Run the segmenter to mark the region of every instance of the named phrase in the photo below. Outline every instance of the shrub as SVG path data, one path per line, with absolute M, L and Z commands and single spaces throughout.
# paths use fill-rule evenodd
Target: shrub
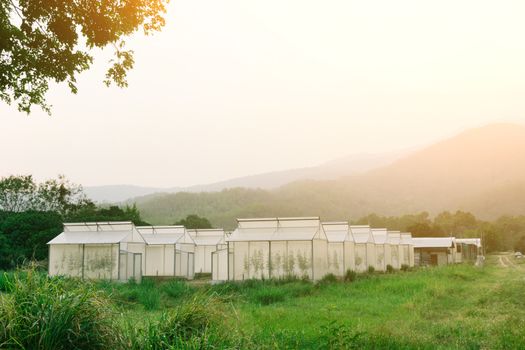
M 121 340 L 119 333 L 114 326 L 112 308 L 108 297 L 104 292 L 96 289 L 92 283 L 71 279 L 51 278 L 30 269 L 22 279 L 18 272 L 7 282 L 8 292 L 0 295 L 0 348 L 57 349 L 105 349 L 117 347 Z
M 408 271 L 410 269 L 409 265 L 405 264 L 402 264 L 400 269 L 403 271 Z
M 392 265 L 388 264 L 387 264 L 386 268 L 386 272 L 389 273 L 393 273 L 394 271 L 394 269 Z
M 327 284 L 336 283 L 338 280 L 336 276 L 332 273 L 327 273 L 329 274 L 324 275 L 318 283 L 321 284 Z
M 369 266 L 368 269 L 368 273 L 374 273 L 375 271 L 375 270 L 374 266 Z
M 345 282 L 351 282 L 355 281 L 357 277 L 357 273 L 354 270 L 348 269 L 345 274 L 344 279 Z

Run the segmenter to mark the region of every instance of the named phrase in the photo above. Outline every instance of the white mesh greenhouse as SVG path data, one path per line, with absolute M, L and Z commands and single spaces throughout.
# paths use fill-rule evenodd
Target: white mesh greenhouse
M 196 230 L 188 230 L 188 232 L 194 241 L 195 243 L 195 273 L 212 273 L 212 253 L 218 250 L 226 248 L 225 233 L 223 229 L 198 229 Z
M 348 269 L 355 270 L 354 240 L 349 228 L 348 222 L 323 222 L 322 225 L 326 235 L 328 243 L 327 248 L 327 264 L 328 272 L 338 276 L 343 276 Z
M 388 234 L 387 229 L 381 228 L 372 229 L 372 234 L 374 239 L 376 252 L 376 258 L 375 269 L 379 271 L 386 271 L 386 266 L 391 264 L 391 249 L 390 245 L 388 241 Z
M 327 265 L 327 238 L 320 221 L 319 217 L 306 217 L 302 218 L 238 219 L 238 228 L 226 239 L 228 247 L 228 256 L 227 271 L 229 280 L 236 280 L 270 278 L 281 278 L 289 276 L 304 277 L 314 280 L 320 279 L 328 272 Z M 218 262 L 216 266 L 225 266 L 223 262 Z
M 195 243 L 184 227 L 185 226 L 141 226 L 136 228 L 145 241 L 146 245 L 144 276 L 174 277 L 178 277 L 190 279 L 194 278 L 194 259 Z
M 400 259 L 402 254 L 400 245 L 401 239 L 401 235 L 400 231 L 388 231 L 388 240 L 390 244 L 391 253 L 391 264 L 394 269 L 400 269 L 401 265 L 401 261 Z
M 48 272 L 50 276 L 60 275 L 90 279 L 101 279 L 126 281 L 132 278 L 138 281 L 142 278 L 144 250 L 145 242 L 131 222 L 89 222 L 85 223 L 64 223 L 64 231 L 48 243 L 49 247 L 49 263 Z
M 375 245 L 372 233 L 370 226 L 366 225 L 353 225 L 349 227 L 353 236 L 355 244 L 355 270 L 359 272 L 363 272 L 368 270 L 369 266 L 373 266 L 375 268 L 376 255 L 375 252 Z
M 414 267 L 414 248 L 412 240 L 412 236 L 411 233 L 401 233 L 400 238 L 400 261 L 402 265 L 406 265 L 410 267 Z

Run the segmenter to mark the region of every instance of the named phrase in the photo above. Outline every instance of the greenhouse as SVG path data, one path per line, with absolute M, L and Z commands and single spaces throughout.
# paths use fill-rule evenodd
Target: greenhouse
M 348 222 L 323 222 L 322 225 L 326 235 L 328 244 L 327 247 L 327 263 L 328 271 L 337 276 L 343 276 L 348 269 L 355 270 L 354 242 L 353 237 L 350 232 Z
M 212 253 L 218 250 L 226 248 L 225 233 L 223 229 L 196 229 L 187 231 L 195 243 L 195 273 L 212 273 Z
M 190 279 L 194 278 L 194 259 L 195 243 L 184 227 L 185 226 L 141 226 L 136 228 L 146 243 L 144 276 L 175 277 L 180 277 Z
M 50 276 L 60 275 L 90 279 L 101 279 L 127 281 L 132 278 L 140 282 L 142 272 L 145 242 L 131 222 L 87 222 L 85 223 L 64 223 L 64 231 L 48 243 L 49 247 L 49 265 L 48 270 Z
M 391 266 L 395 269 L 400 269 L 401 267 L 401 261 L 400 259 L 402 254 L 400 245 L 401 239 L 401 235 L 400 231 L 388 231 L 388 241 L 390 245 L 390 247 L 391 253 L 390 251 L 391 259 Z
M 412 236 L 411 233 L 400 233 L 400 259 L 401 265 L 405 265 L 410 267 L 414 267 L 414 248 L 412 240 Z
M 386 271 L 386 266 L 391 264 L 391 249 L 390 245 L 388 241 L 388 234 L 387 229 L 381 228 L 376 229 L 372 229 L 372 234 L 374 239 L 376 252 L 376 258 L 375 269 L 379 271 Z
M 355 245 L 355 270 L 359 272 L 364 272 L 368 270 L 370 266 L 375 268 L 376 255 L 375 252 L 376 252 L 374 240 L 370 226 L 366 225 L 352 225 L 350 227 L 351 233 L 354 239 Z
M 238 228 L 226 239 L 228 247 L 228 280 L 235 280 L 274 278 L 283 278 L 291 276 L 308 278 L 314 280 L 318 280 L 328 273 L 327 252 L 327 238 L 320 221 L 319 217 L 305 217 L 301 218 L 238 219 Z M 218 265 L 225 266 L 220 261 Z

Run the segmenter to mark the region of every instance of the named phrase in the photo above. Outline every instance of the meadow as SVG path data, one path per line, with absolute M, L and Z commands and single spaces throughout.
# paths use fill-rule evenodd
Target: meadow
M 348 274 L 344 281 L 329 276 L 317 283 L 293 279 L 285 280 L 250 281 L 211 285 L 202 280 L 189 282 L 144 280 L 141 284 L 120 284 L 108 282 L 90 282 L 59 278 L 49 278 L 35 269 L 1 274 L 0 284 L 0 343 L 3 348 L 29 348 L 66 349 L 70 348 L 197 349 L 251 348 L 256 349 L 347 349 L 351 348 L 398 349 L 510 349 L 525 348 L 525 265 L 509 255 L 507 264 L 501 264 L 500 255 L 489 256 L 483 269 L 466 264 L 390 273 Z

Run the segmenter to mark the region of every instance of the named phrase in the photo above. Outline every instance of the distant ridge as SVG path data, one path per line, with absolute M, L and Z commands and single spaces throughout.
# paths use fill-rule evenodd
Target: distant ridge
M 243 187 L 250 188 L 271 189 L 279 187 L 291 182 L 302 180 L 325 180 L 336 179 L 345 176 L 362 173 L 374 168 L 385 165 L 392 162 L 407 151 L 382 154 L 363 154 L 353 155 L 341 158 L 313 167 L 309 167 L 279 171 L 241 177 L 209 184 L 198 185 L 187 187 L 158 188 L 154 187 L 145 187 L 130 185 L 119 185 L 91 186 L 85 187 L 85 191 L 89 198 L 97 202 L 102 203 L 122 202 L 132 198 L 158 193 L 197 192 L 219 191 L 229 188 Z
M 396 215 L 421 211 L 428 211 L 433 214 L 445 210 L 467 210 L 482 218 L 492 218 L 505 214 L 525 214 L 525 126 L 514 124 L 494 124 L 469 130 L 406 156 L 391 163 L 364 173 L 343 177 L 336 180 L 302 180 L 293 182 L 272 190 L 260 190 L 239 188 L 210 193 L 184 193 L 151 195 L 135 199 L 147 221 L 158 223 L 168 223 L 192 213 L 206 216 L 216 225 L 228 227 L 233 225 L 235 217 L 252 216 L 287 216 L 320 215 L 324 220 L 341 219 L 354 219 L 373 212 L 385 215 Z

